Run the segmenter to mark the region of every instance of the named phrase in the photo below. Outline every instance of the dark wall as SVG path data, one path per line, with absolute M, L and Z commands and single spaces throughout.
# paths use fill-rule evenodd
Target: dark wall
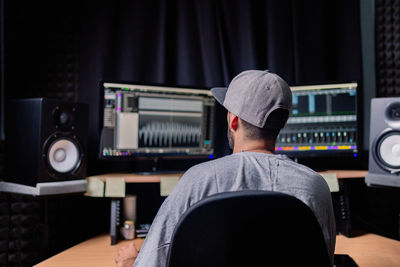
M 76 244 L 105 231 L 103 224 L 108 221 L 109 215 L 106 208 L 109 200 L 103 199 L 88 198 L 81 195 L 73 195 L 49 197 L 40 198 L 27 195 L 13 194 L 7 194 L 1 193 L 0 198 L 0 266 L 17 266 L 24 267 L 32 266 Z M 102 213 L 96 208 L 98 207 L 103 207 Z
M 391 97 L 400 96 L 400 33 L 399 29 L 400 25 L 400 7 L 398 1 L 382 0 L 377 0 L 375 4 L 375 37 L 376 59 L 376 70 L 377 92 L 377 97 Z
M 79 61 L 79 7 L 74 1 L 44 2 L 20 1 L 5 1 L 5 26 L 4 24 L 6 74 L 5 81 L 5 99 L 29 97 L 50 97 L 73 101 L 78 99 Z

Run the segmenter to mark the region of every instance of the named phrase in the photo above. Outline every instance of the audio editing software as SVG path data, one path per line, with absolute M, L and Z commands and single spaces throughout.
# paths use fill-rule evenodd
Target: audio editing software
M 332 151 L 343 151 L 357 153 L 357 116 L 356 97 L 357 83 L 347 83 L 345 84 L 334 84 L 291 87 L 293 95 L 292 104 L 292 111 L 286 126 L 279 134 L 277 141 L 276 149 L 277 153 L 314 153 Z
M 104 83 L 104 119 L 102 133 L 101 156 L 128 156 L 140 154 L 167 154 L 212 155 L 213 151 L 212 139 L 213 125 L 214 100 L 209 90 L 136 85 Z

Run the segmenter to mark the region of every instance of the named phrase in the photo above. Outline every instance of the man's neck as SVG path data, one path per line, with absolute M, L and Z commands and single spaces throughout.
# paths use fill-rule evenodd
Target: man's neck
M 274 141 L 264 140 L 242 140 L 244 141 L 235 142 L 233 153 L 246 152 L 256 152 L 273 154 L 275 150 L 275 143 Z

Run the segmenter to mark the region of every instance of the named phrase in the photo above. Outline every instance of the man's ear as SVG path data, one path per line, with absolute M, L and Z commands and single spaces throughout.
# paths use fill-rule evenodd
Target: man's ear
M 229 125 L 230 129 L 234 131 L 234 133 L 237 129 L 239 125 L 239 120 L 237 116 L 231 113 L 229 115 L 230 119 L 229 117 Z

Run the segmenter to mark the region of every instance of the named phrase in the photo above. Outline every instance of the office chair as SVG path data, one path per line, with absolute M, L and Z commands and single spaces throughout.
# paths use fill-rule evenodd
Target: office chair
M 326 246 L 320 226 L 314 215 L 308 206 L 296 198 L 283 193 L 264 191 L 254 191 L 250 190 L 216 194 L 199 201 L 185 212 L 174 229 L 168 255 L 167 267 L 194 267 L 271 266 L 331 266 Z

